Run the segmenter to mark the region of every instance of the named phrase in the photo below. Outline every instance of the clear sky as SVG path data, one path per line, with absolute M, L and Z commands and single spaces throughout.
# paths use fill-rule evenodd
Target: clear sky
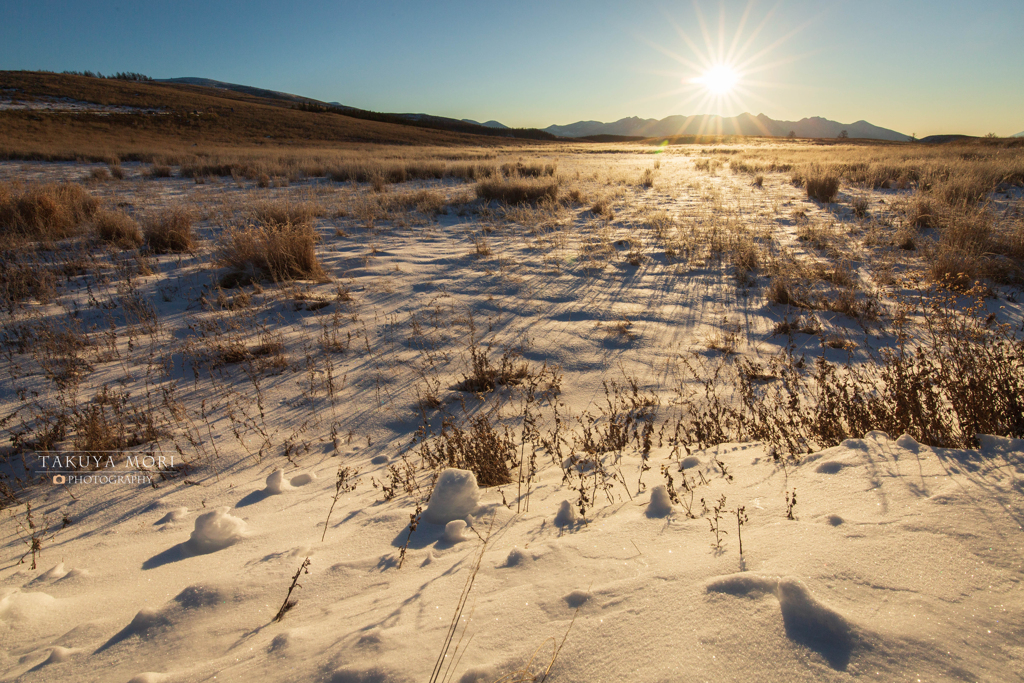
M 1024 129 L 1024 0 L 797 0 L 697 2 L 452 1 L 250 2 L 120 0 L 113 2 L 0 1 L 0 69 L 136 71 L 158 78 L 196 76 L 278 90 L 378 111 L 417 112 L 534 127 L 588 120 L 612 121 L 629 116 L 658 119 L 672 114 L 761 113 L 785 121 L 817 115 L 847 123 L 862 119 L 909 134 L 959 133 L 1012 135 Z M 704 73 L 721 64 L 714 79 Z

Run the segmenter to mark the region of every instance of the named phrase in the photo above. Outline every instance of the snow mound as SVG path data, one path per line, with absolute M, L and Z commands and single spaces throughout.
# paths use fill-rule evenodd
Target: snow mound
M 448 468 L 441 473 L 430 498 L 423 520 L 428 523 L 442 525 L 457 519 L 464 519 L 476 510 L 479 505 L 479 490 L 474 472 L 452 468 Z
M 470 539 L 465 533 L 468 524 L 463 520 L 452 520 L 446 524 L 443 537 L 443 541 L 447 543 L 454 544 L 465 541 Z
M 274 495 L 282 493 L 287 486 L 284 480 L 284 471 L 279 469 L 268 476 L 266 480 L 266 492 L 269 494 Z
M 835 669 L 845 669 L 849 661 L 854 643 L 853 630 L 849 622 L 841 615 L 816 600 L 804 584 L 797 579 L 785 578 L 779 580 L 777 592 L 786 632 L 788 637 L 817 651 L 825 657 Z
M 80 578 L 89 577 L 91 574 L 88 569 L 80 568 L 73 568 L 64 575 L 59 581 L 66 581 Z
M 173 524 L 183 520 L 188 512 L 188 507 L 179 507 L 168 512 L 154 524 L 157 525 Z
M 269 475 L 266 480 L 266 486 L 263 492 L 267 495 L 277 495 L 289 490 L 307 485 L 316 480 L 316 474 L 311 472 L 297 475 L 289 480 L 285 481 L 285 474 L 283 470 L 279 469 Z
M 378 667 L 365 668 L 353 667 L 345 667 L 334 671 L 329 683 L 388 683 L 409 680 L 404 677 L 397 677 L 395 673 L 390 671 L 386 671 Z
M 95 652 L 99 653 L 121 642 L 134 636 L 144 641 L 148 641 L 171 628 L 177 623 L 187 618 L 191 611 L 224 603 L 228 597 L 224 591 L 203 584 L 189 585 L 178 593 L 171 601 L 158 609 L 144 608 L 139 611 L 128 625 L 112 637 Z
M 844 463 L 839 461 L 826 461 L 818 465 L 815 470 L 817 473 L 828 474 L 836 474 L 844 467 Z
M 162 683 L 170 678 L 165 674 L 153 672 L 144 672 L 139 674 L 138 674 L 129 680 L 128 683 Z
M 582 590 L 575 590 L 562 597 L 563 599 L 570 608 L 578 608 L 587 602 L 592 596 L 590 592 Z
M 56 600 L 53 596 L 43 592 L 29 592 L 13 591 L 0 600 L 0 620 L 9 621 L 29 621 L 38 618 L 42 612 L 53 606 Z
M 689 469 L 700 466 L 700 460 L 695 456 L 690 456 L 684 457 L 680 463 L 680 467 L 683 469 Z
M 513 548 L 508 555 L 504 567 L 509 568 L 519 566 L 533 559 L 531 557 L 518 548 Z
M 316 476 L 315 473 L 310 472 L 297 475 L 290 480 L 289 482 L 292 487 L 301 487 L 309 484 L 316 480 Z
M 130 637 L 137 636 L 143 640 L 148 640 L 172 624 L 167 609 L 142 608 L 135 616 L 129 624 L 104 644 L 98 651 L 104 650 Z
M 50 654 L 37 668 L 56 663 L 60 663 L 66 661 L 72 656 L 80 652 L 82 650 L 75 648 L 69 648 L 58 646 L 54 646 L 51 651 Z
M 834 669 L 844 670 L 850 659 L 855 642 L 853 626 L 841 615 L 817 600 L 802 581 L 791 577 L 775 578 L 746 573 L 739 573 L 716 578 L 706 584 L 706 591 L 737 596 L 772 594 L 778 599 L 787 637 L 821 654 Z
M 41 574 L 30 583 L 40 583 L 62 579 L 70 573 L 65 568 L 64 562 L 60 562 L 45 572 Z
M 650 501 L 646 510 L 647 517 L 652 518 L 660 518 L 669 515 L 672 511 L 672 503 L 665 485 L 658 485 L 652 488 Z
M 560 504 L 559 508 L 554 520 L 555 527 L 565 527 L 573 525 L 576 521 L 576 516 L 574 510 L 568 500 L 563 500 Z
M 465 671 L 459 679 L 457 683 L 490 683 L 500 678 L 496 668 L 492 666 L 484 666 L 482 667 L 475 667 Z
M 719 577 L 710 581 L 706 585 L 706 591 L 734 595 L 740 595 L 774 593 L 778 585 L 778 579 L 749 573 L 740 573 Z
M 920 449 L 920 445 L 914 438 L 906 434 L 902 434 L 896 441 L 896 445 L 904 449 L 914 453 L 918 453 Z
M 245 537 L 246 524 L 242 519 L 229 515 L 227 506 L 223 506 L 198 516 L 195 521 L 195 527 L 188 542 L 191 549 L 198 553 L 203 554 L 217 551 L 230 546 Z

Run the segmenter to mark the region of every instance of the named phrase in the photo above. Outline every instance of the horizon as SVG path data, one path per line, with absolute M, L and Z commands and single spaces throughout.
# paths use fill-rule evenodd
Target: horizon
M 1007 0 L 986 3 L 980 10 L 958 1 L 905 2 L 894 8 L 876 0 L 862 3 L 786 0 L 773 4 L 753 2 L 697 3 L 673 7 L 648 2 L 639 7 L 613 3 L 482 7 L 459 1 L 444 6 L 312 3 L 285 11 L 272 6 L 230 3 L 211 8 L 192 3 L 164 6 L 53 2 L 5 7 L 9 20 L 0 31 L 0 68 L 14 70 L 137 72 L 155 78 L 198 77 L 268 89 L 376 111 L 419 113 L 480 121 L 496 120 L 514 128 L 541 128 L 591 120 L 610 122 L 632 117 L 660 120 L 668 116 L 763 114 L 777 121 L 819 117 L 844 123 L 864 121 L 909 135 L 958 134 L 1012 136 L 1024 129 L 1024 79 L 1014 67 L 1024 61 L 1024 46 L 1013 38 L 1024 30 L 1024 16 Z

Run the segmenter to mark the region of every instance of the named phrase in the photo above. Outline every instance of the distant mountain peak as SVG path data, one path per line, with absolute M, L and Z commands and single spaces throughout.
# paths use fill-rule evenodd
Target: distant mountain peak
M 544 131 L 563 137 L 582 137 L 600 135 L 651 137 L 667 137 L 679 135 L 725 135 L 786 137 L 791 132 L 801 138 L 835 138 L 844 130 L 850 138 L 906 141 L 908 136 L 899 132 L 879 127 L 862 120 L 849 124 L 832 121 L 819 116 L 805 118 L 795 122 L 774 120 L 762 113 L 755 116 L 746 112 L 735 117 L 723 117 L 715 115 L 670 116 L 660 120 L 627 117 L 611 123 L 604 123 L 596 121 L 580 121 L 573 124 L 548 126 Z

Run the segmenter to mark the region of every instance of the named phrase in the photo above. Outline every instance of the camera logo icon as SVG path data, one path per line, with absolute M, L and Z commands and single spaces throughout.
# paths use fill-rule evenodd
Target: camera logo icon
M 66 475 L 54 475 L 52 479 L 53 484 L 62 484 L 66 483 Z

